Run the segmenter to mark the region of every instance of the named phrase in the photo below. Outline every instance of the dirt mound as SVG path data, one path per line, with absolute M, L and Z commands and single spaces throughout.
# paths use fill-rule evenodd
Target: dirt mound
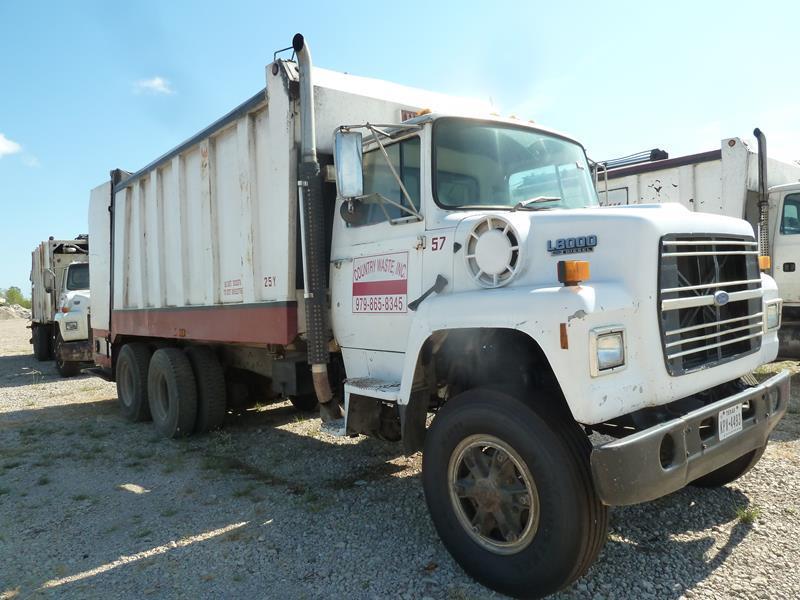
M 0 305 L 0 320 L 17 319 L 31 319 L 31 310 L 16 304 L 10 305 L 5 305 Z

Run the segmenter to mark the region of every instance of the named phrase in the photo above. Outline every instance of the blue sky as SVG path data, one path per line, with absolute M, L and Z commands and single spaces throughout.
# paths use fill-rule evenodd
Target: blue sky
M 583 142 L 592 158 L 603 159 L 658 146 L 676 155 L 716 148 L 722 136 L 748 137 L 757 125 L 768 135 L 770 153 L 786 159 L 800 159 L 800 114 L 796 103 L 800 86 L 794 71 L 800 2 L 783 2 L 449 2 L 199 2 L 49 2 L 0 0 L 0 231 L 6 246 L 0 266 L 0 288 L 16 284 L 29 294 L 30 250 L 47 236 L 68 237 L 87 231 L 88 190 L 104 181 L 112 168 L 138 169 L 249 97 L 264 85 L 264 68 L 275 50 L 289 45 L 294 32 L 304 32 L 318 66 L 458 95 L 490 99 L 501 114 L 515 114 L 569 132 Z

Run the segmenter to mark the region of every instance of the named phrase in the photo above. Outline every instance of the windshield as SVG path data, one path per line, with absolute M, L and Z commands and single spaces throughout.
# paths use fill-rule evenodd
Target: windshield
M 90 285 L 89 270 L 89 263 L 77 263 L 69 266 L 67 273 L 66 290 L 80 290 L 89 289 Z
M 452 118 L 436 120 L 434 132 L 434 189 L 437 203 L 444 208 L 470 208 L 489 206 L 539 210 L 545 208 L 576 208 L 598 205 L 597 197 L 583 148 L 576 143 L 527 128 L 499 123 Z

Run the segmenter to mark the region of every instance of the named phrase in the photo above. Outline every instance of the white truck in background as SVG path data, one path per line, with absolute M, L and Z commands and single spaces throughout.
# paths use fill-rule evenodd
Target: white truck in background
M 469 574 L 491 588 L 519 597 L 542 597 L 581 577 L 596 558 L 607 536 L 608 506 L 646 502 L 688 485 L 720 486 L 741 476 L 761 458 L 770 432 L 786 410 L 790 385 L 787 372 L 756 385 L 743 378 L 776 355 L 779 297 L 773 278 L 760 273 L 752 227 L 743 220 L 692 213 L 678 206 L 599 208 L 584 148 L 574 139 L 535 124 L 499 118 L 459 100 L 384 82 L 312 68 L 309 47 L 299 33 L 291 44 L 298 61 L 277 59 L 266 69 L 266 89 L 168 153 L 133 174 L 118 171 L 90 193 L 91 274 L 95 360 L 116 380 L 121 412 L 132 421 L 152 420 L 161 436 L 182 437 L 223 426 L 233 382 L 245 375 L 262 381 L 273 397 L 289 397 L 300 409 L 318 406 L 327 430 L 402 442 L 407 453 L 423 450 L 422 484 L 433 522 L 446 547 Z M 618 439 L 593 446 L 587 432 L 604 432 Z
M 31 324 L 33 352 L 36 359 L 40 361 L 55 359 L 57 369 L 61 376 L 68 377 L 78 374 L 82 366 L 92 364 L 93 358 L 90 340 L 91 332 L 90 321 L 89 242 L 87 234 L 70 240 L 57 240 L 52 237 L 38 245 L 32 253 L 32 267 L 30 277 L 32 288 Z
M 800 357 L 800 164 L 783 162 L 767 156 L 765 135 L 757 128 L 754 132 L 759 147 L 756 151 L 737 137 L 722 139 L 720 149 L 691 155 L 670 158 L 662 151 L 653 151 L 650 155 L 656 159 L 615 167 L 611 160 L 606 170 L 600 162 L 596 182 L 600 204 L 604 206 L 619 206 L 671 202 L 679 203 L 690 210 L 745 219 L 759 232 L 760 253 L 770 258 L 766 271 L 776 280 L 783 302 L 783 322 L 780 330 L 781 356 Z M 767 159 L 759 166 L 760 155 Z

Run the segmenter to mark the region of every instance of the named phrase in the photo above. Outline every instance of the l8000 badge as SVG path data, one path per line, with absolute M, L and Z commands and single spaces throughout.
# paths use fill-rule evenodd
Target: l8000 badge
M 547 245 L 547 250 L 553 255 L 558 255 L 578 253 L 592 252 L 598 243 L 596 235 L 581 236 L 568 238 L 562 238 L 554 240 L 548 240 Z

